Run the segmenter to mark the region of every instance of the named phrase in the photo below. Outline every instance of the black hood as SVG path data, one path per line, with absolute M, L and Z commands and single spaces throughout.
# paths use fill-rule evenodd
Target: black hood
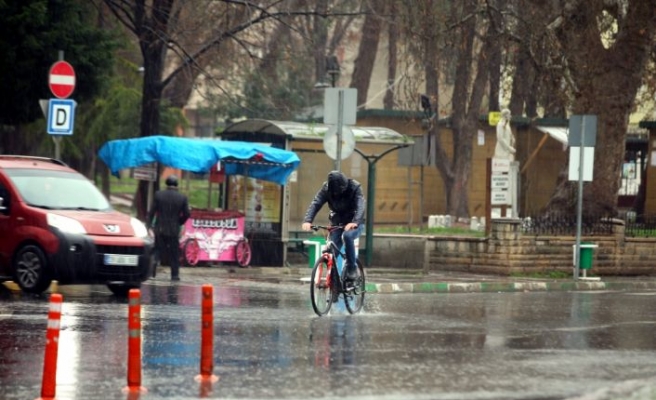
M 331 171 L 328 175 L 327 181 L 328 183 L 328 189 L 331 195 L 335 196 L 340 195 L 347 189 L 348 185 L 348 179 L 345 175 L 338 171 Z

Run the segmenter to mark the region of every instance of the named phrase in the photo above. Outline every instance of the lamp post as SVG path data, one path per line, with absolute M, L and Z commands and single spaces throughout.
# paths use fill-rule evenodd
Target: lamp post
M 326 58 L 326 75 L 330 76 L 331 82 L 331 87 L 335 88 L 336 82 L 340 75 L 340 66 L 337 57 L 332 55 Z
M 336 56 L 332 55 L 325 58 L 325 74 L 314 86 L 315 89 L 325 89 L 331 87 L 336 87 L 337 80 L 338 80 L 341 72 L 338 60 Z M 327 76 L 330 80 L 330 85 L 328 85 L 325 80 Z

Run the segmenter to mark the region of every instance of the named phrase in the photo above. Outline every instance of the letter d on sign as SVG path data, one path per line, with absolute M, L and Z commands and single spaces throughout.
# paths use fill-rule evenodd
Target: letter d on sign
M 69 116 L 66 110 L 61 108 L 57 108 L 56 110 L 57 116 L 55 120 L 55 126 L 58 127 L 64 128 L 68 126 L 69 120 Z

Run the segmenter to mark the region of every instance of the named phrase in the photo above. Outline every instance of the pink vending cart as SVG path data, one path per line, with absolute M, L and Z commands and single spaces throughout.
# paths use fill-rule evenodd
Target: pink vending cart
M 251 248 L 248 240 L 244 236 L 244 214 L 237 211 L 217 211 L 192 209 L 190 217 L 184 225 L 180 241 L 182 262 L 186 265 L 193 266 L 201 262 L 235 262 L 242 267 L 249 266 L 251 259 Z

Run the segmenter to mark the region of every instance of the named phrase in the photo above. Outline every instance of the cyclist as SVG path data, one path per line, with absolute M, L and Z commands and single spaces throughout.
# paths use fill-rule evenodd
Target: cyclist
M 331 240 L 340 248 L 344 244 L 346 258 L 343 271 L 346 271 L 346 280 L 352 282 L 357 276 L 357 267 L 354 240 L 360 236 L 364 226 L 365 201 L 360 182 L 348 178 L 339 171 L 332 171 L 327 175 L 327 180 L 318 191 L 307 209 L 302 226 L 303 231 L 310 231 L 313 220 L 324 204 L 328 203 L 330 211 L 329 218 L 332 225 L 342 225 L 344 229 L 331 232 Z

